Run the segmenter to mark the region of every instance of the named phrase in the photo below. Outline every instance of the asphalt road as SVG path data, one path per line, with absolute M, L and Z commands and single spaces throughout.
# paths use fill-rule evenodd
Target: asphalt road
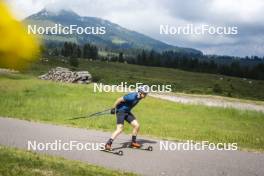
M 160 150 L 160 141 L 152 139 L 146 138 L 139 139 L 145 146 L 152 145 L 154 149 L 152 152 L 126 148 L 122 148 L 130 139 L 130 136 L 126 135 L 121 135 L 119 139 L 115 141 L 114 148 L 121 148 L 124 152 L 123 156 L 114 155 L 100 151 L 70 150 L 72 151 L 59 150 L 37 151 L 38 152 L 62 157 L 73 160 L 78 160 L 110 168 L 133 172 L 144 175 L 149 175 L 153 176 L 158 175 L 185 176 L 211 176 L 215 175 L 228 176 L 264 176 L 264 153 L 257 153 L 237 151 L 211 151 L 207 150 L 199 151 L 183 151 L 185 150 L 168 151 Z M 111 133 L 92 130 L 88 130 L 69 127 L 52 125 L 7 118 L 0 118 L 0 145 L 15 147 L 27 150 L 28 145 L 28 141 L 42 143 L 49 143 L 61 140 L 61 143 L 72 141 L 77 141 L 83 143 L 98 143 L 105 142 Z

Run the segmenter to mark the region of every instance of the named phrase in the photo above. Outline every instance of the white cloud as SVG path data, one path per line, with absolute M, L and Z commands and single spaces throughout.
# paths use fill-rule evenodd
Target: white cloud
M 153 1 L 145 0 L 66 0 L 6 0 L 16 15 L 21 19 L 29 15 L 37 12 L 46 7 L 55 11 L 62 9 L 71 9 L 83 16 L 93 16 L 107 19 L 129 29 L 137 31 L 171 44 L 187 47 L 195 47 L 204 51 L 216 52 L 216 54 L 223 50 L 231 54 L 237 51 L 237 55 L 244 55 L 240 53 L 264 55 L 264 51 L 258 48 L 263 48 L 263 42 L 256 39 L 264 37 L 264 9 L 264 0 L 195 0 L 191 1 L 171 0 L 151 0 Z M 231 36 L 196 36 L 192 35 L 186 36 L 181 35 L 177 36 L 160 36 L 159 29 L 160 24 L 181 25 L 190 24 L 192 23 L 197 25 L 201 24 L 218 25 L 234 25 L 239 27 L 240 35 L 235 37 Z M 238 50 L 243 48 L 243 52 Z
M 214 0 L 212 4 L 211 5 L 211 13 L 222 18 L 224 19 L 222 20 L 229 20 L 233 22 L 242 22 L 246 23 L 259 22 L 263 21 L 264 17 L 264 13 L 263 9 L 264 5 L 264 1 L 260 0 Z

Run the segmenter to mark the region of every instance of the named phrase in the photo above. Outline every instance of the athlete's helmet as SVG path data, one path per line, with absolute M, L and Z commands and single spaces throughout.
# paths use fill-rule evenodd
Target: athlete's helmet
M 148 85 L 143 85 L 137 88 L 139 89 L 137 91 L 140 93 L 145 93 L 145 94 L 149 93 L 149 91 L 150 89 Z

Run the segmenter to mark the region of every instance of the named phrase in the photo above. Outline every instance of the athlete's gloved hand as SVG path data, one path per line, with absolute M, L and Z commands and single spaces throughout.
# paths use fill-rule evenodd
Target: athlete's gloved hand
M 111 114 L 115 114 L 115 110 L 116 112 L 115 108 L 112 108 L 110 112 Z

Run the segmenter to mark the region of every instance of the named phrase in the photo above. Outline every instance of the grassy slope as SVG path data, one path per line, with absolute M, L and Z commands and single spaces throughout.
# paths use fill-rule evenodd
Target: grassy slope
M 136 107 L 134 111 L 141 124 L 141 134 L 163 138 L 177 140 L 208 140 L 212 142 L 237 142 L 240 147 L 254 149 L 264 149 L 264 122 L 263 113 L 259 113 L 251 111 L 241 111 L 230 109 L 215 108 L 202 106 L 184 105 L 152 98 L 148 97 Z M 83 128 L 93 128 L 111 131 L 115 128 L 115 117 L 108 115 L 90 120 L 84 119 L 73 121 L 66 120 L 74 116 L 87 113 L 87 114 L 102 110 L 112 105 L 115 99 L 123 94 L 115 93 L 94 93 L 92 85 L 59 84 L 54 82 L 38 80 L 30 76 L 22 75 L 2 75 L 0 78 L 0 115 L 39 121 L 46 121 L 50 123 L 70 125 Z M 130 132 L 130 128 L 126 128 L 126 132 Z
M 212 94 L 217 95 L 230 96 L 238 98 L 242 98 L 256 100 L 264 100 L 264 91 L 259 91 L 264 89 L 264 81 L 251 80 L 252 82 L 250 85 L 249 80 L 244 80 L 241 78 L 230 77 L 219 75 L 208 74 L 188 72 L 175 69 L 162 68 L 154 67 L 148 67 L 135 65 L 116 63 L 109 63 L 97 61 L 81 61 L 79 70 L 87 70 L 92 73 L 96 81 L 111 84 L 118 84 L 121 82 L 125 82 L 132 83 L 141 82 L 149 84 L 171 84 L 174 92 L 180 92 L 186 93 L 205 94 Z M 54 61 L 42 62 L 33 65 L 27 73 L 38 75 L 47 72 L 51 68 L 58 66 L 63 66 L 69 67 L 68 65 L 61 62 L 57 60 Z M 216 83 L 221 86 L 222 91 L 216 93 L 213 88 Z
M 27 151 L 20 150 L 3 147 L 0 146 L 0 175 L 7 176 L 28 176 L 32 175 L 45 176 L 73 176 L 71 175 L 78 176 L 106 176 L 135 175 L 131 173 L 126 173 L 119 171 L 115 171 L 96 166 L 83 163 L 76 161 L 72 161 L 66 160 L 62 158 L 57 157 L 53 157 L 42 154 L 38 154 Z

